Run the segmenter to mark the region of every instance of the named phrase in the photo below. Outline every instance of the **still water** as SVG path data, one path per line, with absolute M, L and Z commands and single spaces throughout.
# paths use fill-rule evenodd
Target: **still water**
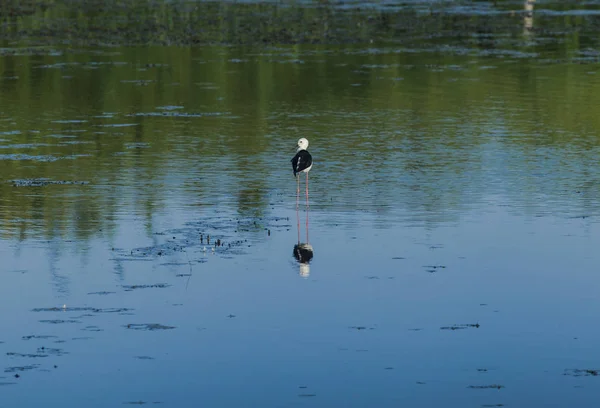
M 369 42 L 356 44 L 213 46 L 43 46 L 25 49 L 8 42 L 0 61 L 0 310 L 0 407 L 157 405 L 165 407 L 403 406 L 408 407 L 537 407 L 596 406 L 600 398 L 598 341 L 600 213 L 598 50 L 590 37 L 573 38 L 571 14 L 542 5 L 537 9 L 552 29 L 533 31 L 536 23 L 518 14 L 517 30 L 458 41 L 412 36 L 409 42 Z M 299 137 L 308 137 L 314 164 L 310 176 L 310 209 L 307 215 L 303 194 L 296 212 L 296 185 L 289 162 Z M 312 246 L 314 258 L 300 265 L 293 256 L 299 240 Z M 482 2 L 468 9 L 472 15 L 493 12 L 493 5 Z M 493 38 L 495 47 L 480 47 L 480 38 Z M 462 12 L 454 6 L 446 10 L 451 17 Z M 509 3 L 520 13 L 523 3 Z

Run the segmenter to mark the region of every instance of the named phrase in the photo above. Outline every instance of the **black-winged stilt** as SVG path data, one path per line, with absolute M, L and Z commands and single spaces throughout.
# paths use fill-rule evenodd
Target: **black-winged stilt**
M 297 143 L 296 154 L 291 161 L 293 169 L 293 173 L 297 180 L 297 208 L 298 206 L 299 197 L 300 181 L 298 175 L 300 173 L 306 173 L 306 202 L 307 210 L 309 205 L 308 196 L 308 173 L 311 169 L 313 163 L 311 154 L 307 150 L 309 143 L 306 138 L 300 138 Z

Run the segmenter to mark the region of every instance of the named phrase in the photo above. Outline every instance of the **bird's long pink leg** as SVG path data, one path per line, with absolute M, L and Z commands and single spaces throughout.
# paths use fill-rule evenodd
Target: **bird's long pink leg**
M 307 208 L 306 217 L 306 242 L 308 245 L 309 241 L 309 213 Z
M 309 205 L 309 198 L 308 181 L 308 171 L 306 174 L 306 205 L 308 211 Z
M 300 244 L 300 223 L 299 212 L 297 209 L 296 213 L 297 217 L 297 230 L 298 240 L 298 244 Z
M 309 210 L 308 181 L 308 171 L 306 174 L 306 239 L 307 245 L 309 242 Z
M 298 241 L 299 244 L 300 242 L 300 228 L 299 209 L 299 193 L 300 189 L 299 184 L 299 175 L 295 178 L 297 178 L 297 196 L 296 205 L 297 221 Z

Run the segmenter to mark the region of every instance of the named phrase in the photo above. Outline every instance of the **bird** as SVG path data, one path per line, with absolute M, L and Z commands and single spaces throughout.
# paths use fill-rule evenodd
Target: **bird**
M 309 141 L 305 138 L 302 138 L 298 140 L 296 148 L 296 154 L 291 160 L 293 171 L 294 176 L 297 180 L 297 206 L 298 208 L 299 192 L 299 185 L 300 181 L 298 175 L 300 173 L 306 173 L 306 197 L 307 209 L 308 207 L 308 173 L 311 169 L 313 164 L 312 156 L 307 150 L 309 145 Z

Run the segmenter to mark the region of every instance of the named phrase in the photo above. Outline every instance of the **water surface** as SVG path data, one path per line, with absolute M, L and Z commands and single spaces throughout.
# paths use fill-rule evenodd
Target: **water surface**
M 172 39 L 181 27 L 160 27 L 156 36 L 99 34 L 93 39 L 59 30 L 43 37 L 45 23 L 78 20 L 58 3 L 43 14 L 37 10 L 10 23 L 29 35 L 27 44 L 16 43 L 7 29 L 0 64 L 0 243 L 1 269 L 0 407 L 154 405 L 169 407 L 199 406 L 503 406 L 526 407 L 593 406 L 598 399 L 598 290 L 599 198 L 598 141 L 597 4 L 539 2 L 531 16 L 521 2 L 464 2 L 342 3 L 328 7 L 224 4 L 211 15 L 238 19 L 217 31 L 205 30 L 200 46 Z M 274 12 L 298 22 L 329 9 L 331 32 L 260 39 L 244 22 Z M 315 163 L 310 174 L 309 221 L 302 196 L 296 212 L 296 185 L 289 162 L 299 137 L 308 137 Z M 169 20 L 175 11 L 194 20 L 216 4 L 168 5 L 155 21 Z M 300 265 L 293 256 L 299 240 L 312 246 L 314 258 Z M 385 24 L 358 31 L 342 31 L 377 15 Z M 118 12 L 102 9 L 89 18 L 102 20 Z M 74 23 L 73 32 L 98 33 Z M 401 21 L 414 21 L 407 31 L 398 29 Z M 150 22 L 141 14 L 138 29 Z

